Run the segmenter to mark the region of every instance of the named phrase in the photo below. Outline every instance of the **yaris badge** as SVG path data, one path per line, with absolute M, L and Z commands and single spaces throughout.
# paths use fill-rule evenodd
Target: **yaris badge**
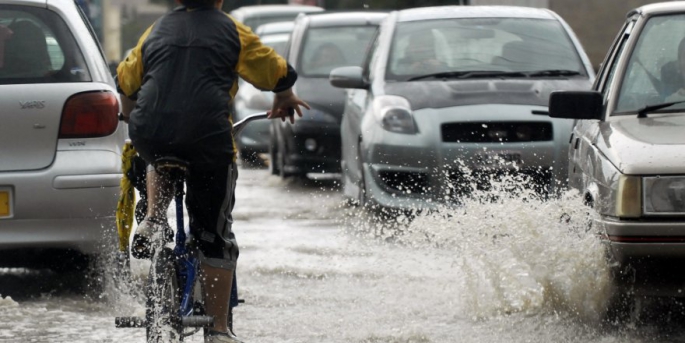
M 28 101 L 24 102 L 20 101 L 21 110 L 22 109 L 43 109 L 45 106 L 45 101 Z

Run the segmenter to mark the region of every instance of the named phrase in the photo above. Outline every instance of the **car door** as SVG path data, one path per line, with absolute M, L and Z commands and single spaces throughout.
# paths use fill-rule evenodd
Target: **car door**
M 569 168 L 569 186 L 580 190 L 585 193 L 589 188 L 593 188 L 591 185 L 597 157 L 593 147 L 600 130 L 599 126 L 602 121 L 592 120 L 578 120 L 575 125 L 569 143 L 569 157 L 570 161 Z M 601 67 L 593 89 L 600 92 L 602 94 L 605 111 L 608 111 L 614 85 L 614 79 L 617 73 L 619 66 L 620 57 L 627 44 L 631 32 L 635 24 L 635 19 L 629 19 L 621 29 Z M 605 118 L 610 114 L 605 113 Z
M 367 110 L 369 93 L 369 89 L 348 89 L 345 102 L 345 108 L 341 124 L 341 141 L 342 145 L 341 158 L 341 166 L 349 179 L 355 184 L 359 185 L 362 178 L 361 174 L 362 170 L 361 166 L 362 160 L 360 154 L 360 143 L 363 139 L 363 135 L 361 131 L 361 120 L 363 115 Z M 378 42 L 378 35 L 373 40 L 364 62 L 362 66 L 364 78 L 369 80 L 372 57 L 374 56 Z

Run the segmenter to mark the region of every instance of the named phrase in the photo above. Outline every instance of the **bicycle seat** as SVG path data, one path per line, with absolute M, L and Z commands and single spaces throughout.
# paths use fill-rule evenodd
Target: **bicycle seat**
M 152 164 L 158 172 L 170 171 L 171 170 L 178 169 L 183 171 L 187 171 L 189 164 L 188 162 L 182 159 L 172 156 L 162 156 L 164 157 L 157 158 Z

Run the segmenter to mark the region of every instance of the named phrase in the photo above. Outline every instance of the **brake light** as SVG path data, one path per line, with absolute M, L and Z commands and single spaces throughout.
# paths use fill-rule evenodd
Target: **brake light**
M 104 91 L 102 92 L 90 92 L 77 94 L 68 99 L 64 107 L 60 127 L 59 138 L 87 138 L 107 136 L 113 133 L 117 128 L 119 122 L 118 117 L 119 106 L 116 96 L 111 92 Z

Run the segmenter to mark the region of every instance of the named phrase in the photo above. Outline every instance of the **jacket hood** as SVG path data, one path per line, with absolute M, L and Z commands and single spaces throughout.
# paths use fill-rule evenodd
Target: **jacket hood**
M 666 115 L 653 115 L 649 118 L 638 118 L 634 116 L 624 116 L 600 124 L 600 130 L 596 144 L 612 163 L 624 174 L 633 175 L 679 174 L 685 173 L 685 125 L 685 114 L 670 114 Z
M 483 104 L 509 104 L 542 106 L 547 107 L 550 93 L 555 90 L 589 90 L 592 82 L 586 78 L 570 78 L 566 79 L 508 79 L 428 81 L 418 81 L 387 83 L 384 90 L 386 94 L 391 95 L 401 96 L 409 100 L 414 111 L 425 108 L 441 108 L 455 106 Z

